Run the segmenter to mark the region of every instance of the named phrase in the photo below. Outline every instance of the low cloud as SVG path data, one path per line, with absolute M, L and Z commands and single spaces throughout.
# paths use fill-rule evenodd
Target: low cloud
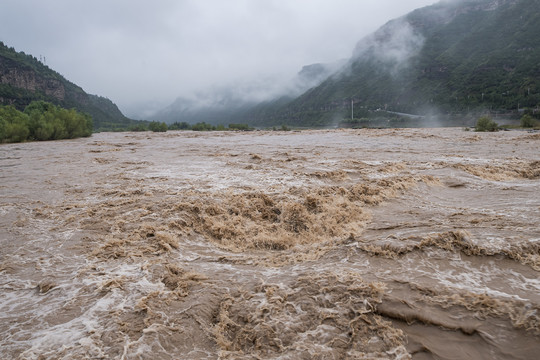
M 117 103 L 123 111 L 132 109 L 141 114 L 163 103 L 170 103 L 177 97 L 193 97 L 196 92 L 212 92 L 214 88 L 235 86 L 242 95 L 260 98 L 281 91 L 294 91 L 297 84 L 291 82 L 304 65 L 316 63 L 330 63 L 336 60 L 350 57 L 356 42 L 389 20 L 405 14 L 416 8 L 431 4 L 434 0 L 384 0 L 373 2 L 346 0 L 251 1 L 247 0 L 162 0 L 151 2 L 144 0 L 97 0 L 89 2 L 66 0 L 4 0 L 0 14 L 0 40 L 20 51 L 46 57 L 48 65 L 88 92 L 108 97 Z M 401 58 L 405 49 L 395 46 L 385 51 L 396 58 Z M 258 90 L 247 84 L 262 84 L 264 89 Z
M 353 54 L 353 59 L 376 59 L 394 75 L 409 64 L 409 60 L 421 50 L 425 40 L 423 36 L 414 29 L 405 18 L 399 18 L 388 23 L 373 34 L 365 38 L 358 43 Z

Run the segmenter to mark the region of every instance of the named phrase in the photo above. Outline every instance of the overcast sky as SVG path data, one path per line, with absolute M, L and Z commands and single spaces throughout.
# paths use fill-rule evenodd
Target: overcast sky
M 403 15 L 417 8 L 432 4 L 437 0 L 150 0 L 0 0 L 0 40 L 18 50 L 39 57 L 44 55 L 47 65 L 81 87 L 87 92 L 110 98 L 125 112 L 132 116 L 136 105 L 153 101 L 167 104 L 180 96 L 186 96 L 213 86 L 218 86 L 263 78 L 275 78 L 277 82 L 290 78 L 305 65 L 320 62 L 329 62 L 350 57 L 356 42 L 390 20 Z

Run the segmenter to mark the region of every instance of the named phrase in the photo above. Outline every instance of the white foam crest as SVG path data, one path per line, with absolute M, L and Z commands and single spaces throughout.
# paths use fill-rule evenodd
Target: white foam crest
M 117 301 L 122 297 L 118 292 L 113 291 L 98 300 L 80 315 L 66 322 L 46 328 L 28 330 L 27 332 L 31 337 L 29 344 L 30 347 L 21 354 L 22 358 L 36 359 L 47 354 L 52 354 L 59 349 L 77 349 L 82 343 L 90 355 L 95 356 L 94 351 L 101 352 L 102 345 L 98 343 L 100 335 L 104 330 L 103 325 L 100 324 L 100 319 L 103 319 L 103 314 L 113 311 L 122 305 Z
M 469 262 L 464 260 L 456 261 L 451 261 L 455 267 L 450 269 L 441 269 L 441 267 L 427 259 L 421 261 L 421 267 L 410 264 L 414 266 L 412 270 L 428 277 L 435 279 L 439 284 L 451 289 L 457 289 L 477 294 L 486 294 L 490 296 L 515 300 L 525 301 L 525 299 L 515 293 L 516 288 L 501 288 L 508 284 L 509 279 L 502 285 L 498 284 L 495 280 L 503 276 L 507 277 L 508 273 L 492 264 L 491 266 L 488 264 L 479 268 L 474 266 Z M 500 288 L 493 288 L 496 286 Z

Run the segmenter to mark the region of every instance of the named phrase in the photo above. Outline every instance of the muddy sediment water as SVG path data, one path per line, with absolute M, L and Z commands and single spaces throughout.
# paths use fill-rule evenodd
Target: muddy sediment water
M 85 139 L 0 145 L 0 359 L 219 359 L 371 359 L 532 359 L 540 353 L 540 136 L 525 132 L 474 133 L 453 129 L 363 130 L 236 133 L 232 132 L 102 133 Z

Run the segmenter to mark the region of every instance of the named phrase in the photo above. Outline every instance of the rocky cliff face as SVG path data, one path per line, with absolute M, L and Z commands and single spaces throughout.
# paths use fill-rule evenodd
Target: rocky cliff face
M 16 51 L 0 41 L 0 105 L 10 104 L 21 110 L 34 100 L 42 100 L 50 102 L 65 108 L 73 108 L 91 115 L 96 128 L 113 128 L 125 126 L 133 121 L 124 116 L 115 104 L 108 99 L 99 96 L 87 94 L 82 88 L 64 78 L 63 76 L 48 67 L 31 55 Z
M 21 67 L 15 61 L 0 56 L 0 84 L 5 84 L 17 88 L 23 89 L 32 92 L 41 92 L 46 95 L 53 97 L 62 102 L 66 96 L 66 90 L 61 81 L 53 78 L 46 78 L 36 73 L 33 69 Z

